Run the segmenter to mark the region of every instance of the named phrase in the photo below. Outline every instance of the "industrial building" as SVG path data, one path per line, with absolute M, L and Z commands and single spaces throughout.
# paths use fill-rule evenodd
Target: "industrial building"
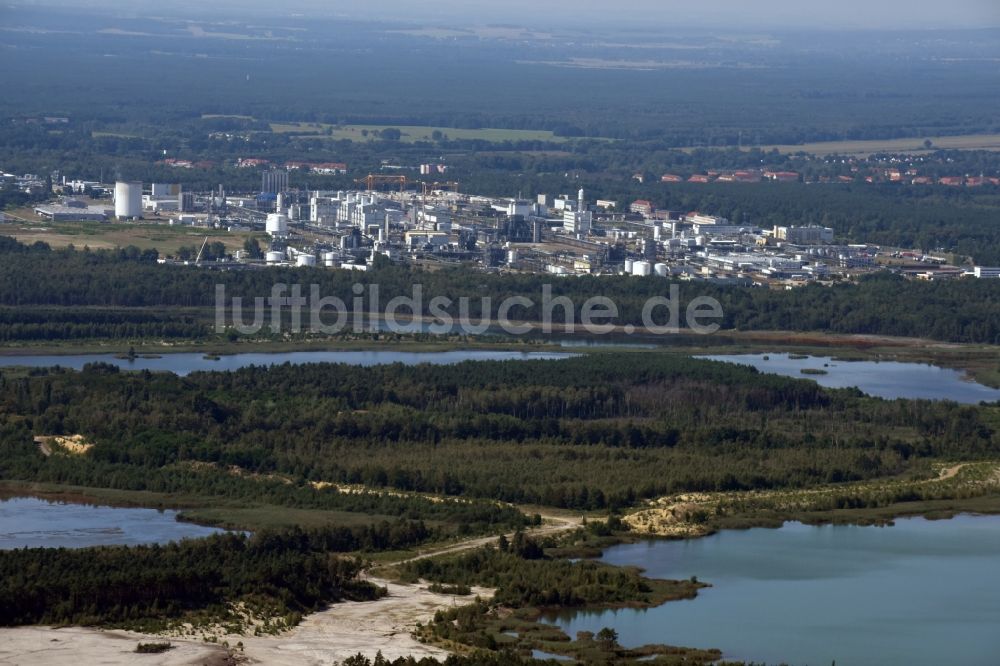
M 261 193 L 276 194 L 284 192 L 288 190 L 288 174 L 287 170 L 273 169 L 262 172 L 262 178 Z
M 803 227 L 793 226 L 775 226 L 772 231 L 772 235 L 775 239 L 798 245 L 829 243 L 833 243 L 834 232 L 832 228 L 816 226 L 807 226 Z
M 115 217 L 121 220 L 141 219 L 143 215 L 142 195 L 142 183 L 137 181 L 118 181 L 115 186 L 114 197 L 114 209 Z
M 48 221 L 56 222 L 77 221 L 105 221 L 114 213 L 114 209 L 98 205 L 90 206 L 79 200 L 65 200 L 61 203 L 40 205 L 34 208 L 35 214 Z

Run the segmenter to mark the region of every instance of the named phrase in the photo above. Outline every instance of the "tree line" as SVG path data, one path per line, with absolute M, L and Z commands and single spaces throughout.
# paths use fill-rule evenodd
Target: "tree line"
M 0 236 L 0 308 L 0 338 L 41 340 L 92 333 L 113 338 L 134 333 L 148 338 L 160 333 L 181 336 L 204 334 L 210 315 L 202 315 L 201 324 L 179 308 L 209 308 L 215 305 L 217 283 L 226 286 L 226 298 L 240 297 L 251 304 L 254 297 L 268 296 L 275 283 L 311 285 L 318 284 L 322 296 L 336 296 L 351 304 L 354 284 L 361 284 L 367 293 L 377 284 L 383 306 L 394 296 L 412 297 L 415 282 L 423 286 L 422 314 L 430 316 L 430 299 L 436 295 L 451 298 L 450 315 L 458 316 L 460 299 L 467 299 L 469 317 L 475 323 L 486 317 L 496 321 L 503 300 L 513 296 L 525 296 L 533 302 L 529 307 L 515 307 L 507 314 L 512 318 L 541 322 L 544 314 L 543 287 L 549 284 L 553 298 L 567 296 L 578 308 L 572 319 L 579 324 L 579 309 L 588 298 L 599 295 L 612 299 L 619 313 L 610 323 L 643 325 L 643 308 L 650 298 L 669 296 L 672 281 L 658 277 L 586 276 L 571 280 L 555 280 L 543 275 L 496 275 L 461 266 L 432 272 L 386 262 L 366 273 L 318 269 L 277 268 L 229 272 L 204 271 L 187 267 L 160 265 L 124 251 L 54 250 L 42 243 L 27 246 Z M 812 284 L 789 292 L 695 282 L 678 284 L 684 305 L 696 296 L 709 296 L 721 302 L 723 317 L 717 322 L 727 330 L 787 330 L 920 337 L 952 342 L 1000 344 L 1000 293 L 994 280 L 913 281 L 887 273 L 878 273 L 831 287 Z M 73 314 L 58 316 L 41 306 L 72 308 Z M 114 307 L 113 314 L 86 312 L 82 307 Z M 661 325 L 667 318 L 666 308 L 657 309 L 654 319 Z M 556 326 L 563 322 L 564 310 L 552 308 Z M 127 315 L 131 308 L 152 309 Z

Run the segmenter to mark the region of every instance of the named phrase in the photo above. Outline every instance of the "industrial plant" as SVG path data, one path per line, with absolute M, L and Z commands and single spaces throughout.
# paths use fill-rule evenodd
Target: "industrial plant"
M 366 270 L 380 258 L 434 267 L 452 264 L 477 265 L 486 271 L 584 275 L 653 276 L 788 289 L 814 281 L 832 281 L 875 270 L 891 270 L 924 279 L 994 276 L 995 269 L 950 266 L 945 258 L 867 245 L 838 243 L 832 229 L 819 226 L 761 226 L 749 219 L 735 221 L 698 212 L 659 210 L 649 201 L 588 200 L 587 191 L 520 197 L 490 197 L 462 192 L 459 183 L 414 181 L 402 175 L 373 174 L 357 180 L 353 190 L 308 190 L 289 187 L 289 169 L 262 170 L 260 192 L 228 194 L 223 184 L 208 192 L 188 192 L 177 184 L 118 181 L 113 185 L 65 180 L 64 190 L 111 195 L 113 208 L 104 205 L 101 198 L 69 196 L 56 203 L 37 206 L 34 213 L 48 221 L 110 221 L 176 225 L 259 234 L 260 251 L 241 250 L 203 262 L 201 252 L 194 263 L 220 269 L 248 269 L 272 266 L 320 267 Z M 161 258 L 164 262 L 192 263 L 190 258 Z

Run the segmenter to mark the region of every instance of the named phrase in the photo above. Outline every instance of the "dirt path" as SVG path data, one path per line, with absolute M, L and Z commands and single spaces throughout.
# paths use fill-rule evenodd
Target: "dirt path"
M 417 623 L 430 621 L 436 611 L 471 602 L 476 595 L 486 598 L 492 596 L 493 590 L 473 587 L 471 596 L 463 597 L 433 593 L 421 585 L 402 585 L 371 577 L 370 582 L 387 587 L 389 595 L 376 601 L 338 603 L 325 610 L 308 616 L 294 630 L 276 637 L 228 637 L 230 645 L 242 640 L 247 663 L 280 666 L 326 666 L 360 653 L 372 658 L 380 651 L 388 659 L 411 656 L 417 659 L 424 657 L 443 659 L 450 654 L 439 648 L 420 643 L 411 635 Z
M 830 485 L 813 488 L 793 490 L 746 491 L 698 493 L 662 497 L 648 502 L 646 507 L 625 515 L 624 520 L 634 531 L 664 536 L 687 537 L 703 536 L 709 532 L 703 521 L 694 518 L 715 512 L 735 503 L 754 503 L 758 509 L 802 511 L 807 510 L 817 502 L 834 495 L 853 492 L 863 494 L 884 490 L 944 483 L 956 479 L 966 469 L 974 470 L 970 478 L 960 479 L 955 483 L 967 485 L 971 489 L 1000 485 L 1000 465 L 994 462 L 966 462 L 947 466 L 937 470 L 937 476 L 915 481 L 893 480 L 871 480 L 838 485 Z M 978 480 L 976 468 L 981 468 Z
M 338 603 L 308 616 L 292 630 L 278 636 L 219 636 L 217 645 L 206 643 L 199 637 L 168 637 L 127 632 L 107 632 L 89 628 L 20 627 L 0 630 L 0 666 L 76 666 L 80 664 L 131 665 L 139 659 L 153 666 L 222 665 L 228 653 L 220 644 L 226 640 L 231 647 L 243 643 L 243 650 L 236 653 L 245 663 L 279 666 L 326 666 L 360 653 L 372 659 L 379 651 L 390 660 L 411 655 L 415 658 L 431 657 L 443 660 L 450 654 L 439 648 L 420 643 L 411 635 L 417 624 L 431 621 L 436 611 L 471 602 L 476 597 L 489 598 L 495 593 L 492 589 L 474 587 L 468 597 L 431 593 L 425 585 L 405 585 L 370 576 L 369 582 L 388 588 L 388 595 L 375 601 Z M 462 552 L 496 542 L 499 536 L 473 538 L 426 551 L 390 564 L 397 565 L 439 555 Z M 545 536 L 572 530 L 582 525 L 582 517 L 542 514 L 543 524 L 526 532 L 534 536 Z M 138 642 L 161 642 L 168 639 L 175 648 L 158 655 L 136 655 L 134 651 Z
M 462 552 L 498 542 L 500 536 L 489 536 L 468 539 L 455 544 L 430 549 L 407 558 L 390 563 L 391 567 L 431 557 Z M 543 525 L 526 530 L 527 534 L 537 537 L 547 536 L 575 529 L 583 525 L 583 517 L 567 517 L 548 514 L 542 514 Z M 513 537 L 513 533 L 504 535 L 509 539 Z
M 420 643 L 411 635 L 417 623 L 430 621 L 436 611 L 471 602 L 476 595 L 486 598 L 492 596 L 494 590 L 473 587 L 471 596 L 461 597 L 433 593 L 421 585 L 402 585 L 374 578 L 370 582 L 387 587 L 389 595 L 376 601 L 336 603 L 325 610 L 309 615 L 295 629 L 277 636 L 220 635 L 217 643 L 206 643 L 199 636 L 171 637 L 77 627 L 61 629 L 39 626 L 0 629 L 0 666 L 79 666 L 83 665 L 128 666 L 139 663 L 155 666 L 221 666 L 227 663 L 228 650 L 221 645 L 224 640 L 234 649 L 241 642 L 244 648 L 234 652 L 240 663 L 274 666 L 328 666 L 360 653 L 372 659 L 379 651 L 390 660 L 407 656 L 443 659 L 450 654 L 439 648 Z M 134 651 L 139 642 L 149 643 L 169 641 L 173 647 L 165 653 L 137 655 Z
M 963 463 L 942 469 L 938 477 L 935 481 L 943 481 L 951 479 L 957 476 L 963 468 L 970 464 L 968 463 Z

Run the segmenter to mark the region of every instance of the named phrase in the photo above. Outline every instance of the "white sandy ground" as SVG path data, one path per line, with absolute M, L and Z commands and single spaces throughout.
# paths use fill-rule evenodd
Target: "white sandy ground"
M 57 629 L 49 627 L 23 627 L 0 630 L 0 666 L 83 666 L 140 664 L 156 666 L 222 665 L 227 654 L 223 648 L 202 643 L 171 641 L 175 648 L 160 654 L 138 654 L 134 652 L 138 642 L 163 642 L 163 637 L 145 636 L 129 632 L 107 631 L 75 627 Z
M 429 592 L 425 586 L 401 585 L 371 578 L 372 583 L 388 586 L 389 597 L 373 602 L 349 602 L 332 605 L 328 610 L 308 616 L 293 630 L 279 637 L 264 637 L 230 638 L 230 645 L 241 639 L 250 662 L 278 666 L 325 666 L 359 653 L 372 657 L 380 650 L 387 659 L 410 656 L 443 659 L 450 653 L 419 642 L 411 636 L 417 622 L 428 623 L 436 611 L 468 603 L 477 595 L 487 599 L 494 591 L 483 588 L 472 588 L 472 596 L 458 597 Z
M 221 636 L 217 645 L 194 638 L 182 638 L 86 628 L 19 627 L 0 630 L 0 666 L 225 666 L 228 652 L 221 644 L 225 640 L 231 647 L 243 642 L 241 663 L 275 666 L 329 666 L 359 653 L 372 658 L 379 650 L 388 659 L 410 656 L 443 659 L 450 653 L 442 649 L 420 643 L 411 635 L 418 622 L 426 624 L 436 611 L 471 603 L 477 595 L 485 599 L 493 595 L 492 589 L 473 587 L 470 596 L 443 595 L 428 591 L 426 584 L 404 585 L 369 577 L 370 582 L 388 589 L 388 596 L 374 601 L 337 603 L 325 610 L 308 616 L 296 628 L 277 636 Z M 546 516 L 544 525 L 530 530 L 532 535 L 541 536 L 574 529 L 582 523 L 580 517 Z M 497 537 L 479 537 L 424 552 L 404 561 L 469 550 L 496 541 Z M 133 651 L 139 642 L 151 643 L 169 641 L 175 648 L 160 654 L 138 654 Z
M 419 643 L 411 634 L 417 622 L 427 623 L 437 610 L 468 603 L 477 595 L 488 599 L 493 590 L 473 587 L 473 596 L 459 597 L 428 592 L 425 585 L 401 585 L 371 578 L 372 583 L 388 586 L 389 596 L 372 602 L 343 602 L 307 617 L 294 629 L 278 636 L 224 636 L 232 647 L 242 640 L 247 663 L 274 666 L 328 666 L 358 653 L 373 657 L 379 650 L 389 659 L 412 655 L 417 658 L 428 656 L 442 659 L 448 656 L 447 651 Z M 84 628 L 23 627 L 0 630 L 0 666 L 74 666 L 142 664 L 152 666 L 171 666 L 216 665 L 224 663 L 226 649 L 199 640 Z M 138 642 L 162 642 L 168 639 L 175 648 L 160 654 L 135 654 Z

